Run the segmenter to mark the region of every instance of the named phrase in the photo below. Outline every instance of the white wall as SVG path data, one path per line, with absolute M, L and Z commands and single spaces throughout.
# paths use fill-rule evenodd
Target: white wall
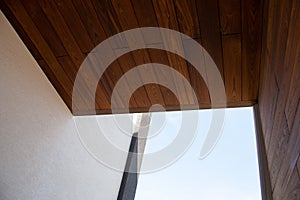
M 1 12 L 0 13 L 0 132 L 0 200 L 13 199 L 98 199 L 105 200 L 116 199 L 121 181 L 122 174 L 106 168 L 93 159 L 82 146 L 77 136 L 72 115 L 32 57 Z M 119 156 L 120 162 L 125 163 L 126 158 Z M 131 140 L 127 139 L 122 142 L 128 146 Z

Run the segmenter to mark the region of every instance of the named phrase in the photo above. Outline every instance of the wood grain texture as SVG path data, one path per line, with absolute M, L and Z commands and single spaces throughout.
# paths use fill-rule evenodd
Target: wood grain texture
M 83 22 L 82 22 L 80 17 L 71 0 L 56 0 L 56 5 L 59 11 L 67 25 L 71 32 L 76 42 L 84 54 L 89 53 L 94 47 L 94 45 L 87 31 L 84 26 Z
M 300 199 L 300 178 L 299 173 L 295 168 L 292 174 L 292 177 L 289 182 L 287 186 L 287 190 L 285 191 L 283 196 L 284 196 L 289 200 L 296 200 Z
M 11 11 L 7 4 L 3 1 L 0 1 L 1 10 L 4 14 L 5 12 L 6 17 L 17 33 L 21 38 L 27 48 L 36 60 L 41 60 L 42 58 L 42 57 L 32 41 L 25 31 L 20 23 L 16 17 Z
M 298 159 L 297 164 L 298 172 L 300 175 L 300 153 Z
M 220 25 L 218 9 L 218 4 L 217 0 L 205 1 L 207 0 L 197 0 L 196 3 L 197 10 L 199 19 L 202 45 L 211 56 L 218 68 L 222 76 L 223 77 L 224 77 L 222 44 L 221 40 Z M 210 81 L 213 82 L 213 80 Z
M 181 32 L 193 38 L 199 38 L 201 37 L 197 11 L 196 8 L 196 2 L 193 0 L 175 0 L 175 6 L 177 17 L 180 32 Z
M 241 101 L 241 78 L 240 80 L 241 74 L 241 39 L 240 35 L 232 35 L 230 36 L 223 36 L 222 39 L 224 67 L 224 73 L 225 87 L 227 95 L 227 101 L 230 102 Z
M 263 0 L 244 0 L 241 5 L 242 9 L 242 57 L 243 55 L 242 64 L 242 100 L 250 100 L 257 99 L 258 93 L 259 83 L 255 80 L 259 79 L 259 71 L 261 48 L 261 42 L 262 16 Z
M 67 96 L 71 99 L 72 84 L 71 83 L 66 76 L 65 72 L 62 69 L 55 56 L 50 48 L 47 43 L 41 35 L 37 28 L 24 8 L 22 4 L 18 1 L 14 1 L 14 4 L 11 3 L 13 2 L 7 1 L 7 5 L 18 20 L 33 43 L 37 48 L 40 53 L 47 64 L 51 69 L 51 70 L 64 89 L 64 91 L 69 95 Z
M 260 182 L 261 190 L 262 200 L 272 200 L 272 192 L 270 176 L 268 165 L 268 161 L 267 156 L 266 149 L 263 132 L 262 127 L 262 122 L 260 114 L 260 109 L 258 104 L 257 103 L 254 107 L 254 121 L 256 133 L 257 148 L 258 154 L 259 169 L 260 173 Z
M 291 66 L 288 71 L 290 82 L 289 86 L 289 90 L 285 109 L 285 113 L 287 117 L 288 126 L 290 131 L 293 125 L 295 117 L 296 112 L 296 108 L 299 103 L 300 95 L 300 87 L 299 89 L 300 81 L 300 38 L 297 36 L 300 31 L 300 12 L 296 9 L 300 7 L 300 2 L 297 1 L 292 5 L 290 21 L 288 34 L 288 38 L 286 50 L 286 61 L 285 65 Z M 279 73 L 283 73 L 280 70 Z
M 185 54 L 185 50 L 180 39 L 175 40 L 164 34 L 153 35 L 147 34 L 142 35 L 145 46 L 150 49 L 134 51 L 115 59 L 100 78 L 101 63 L 95 51 L 88 57 L 88 71 L 85 75 L 85 81 L 80 84 L 80 104 L 72 109 L 72 92 L 76 74 L 83 61 L 94 48 L 106 39 L 125 30 L 142 27 L 163 27 L 181 32 L 193 38 L 206 49 L 216 64 L 224 80 L 228 102 L 228 106 L 240 106 L 251 105 L 257 101 L 259 71 L 256 64 L 261 52 L 256 49 L 261 45 L 259 39 L 261 20 L 260 11 L 253 8 L 259 8 L 261 1 L 248 0 L 244 3 L 239 0 L 215 0 L 211 1 L 199 0 L 107 0 L 59 0 L 55 1 L 45 0 L 38 1 L 32 0 L 6 0 L 0 2 L 0 7 L 25 44 L 65 102 L 70 109 L 79 113 L 90 113 L 94 108 L 87 108 L 88 100 L 92 93 L 89 88 L 93 82 L 97 82 L 95 109 L 100 114 L 111 112 L 111 95 L 117 83 L 124 74 L 138 65 L 155 62 L 169 66 L 182 74 L 195 90 L 196 97 L 189 92 L 182 82 L 177 80 L 174 74 L 166 74 L 156 68 L 151 68 L 145 73 L 139 72 L 139 76 L 134 80 L 124 79 L 124 91 L 117 91 L 116 95 L 117 109 L 123 112 L 128 107 L 133 111 L 139 112 L 147 110 L 154 104 L 160 104 L 171 110 L 181 109 L 178 100 L 181 99 L 185 109 L 195 108 L 197 100 L 201 108 L 210 108 L 210 98 L 207 86 L 198 72 L 184 59 L 175 54 L 151 48 L 155 46 L 165 47 L 178 46 L 178 51 Z M 117 52 L 127 50 L 134 42 L 136 38 L 130 38 L 120 37 L 111 44 L 111 48 L 107 50 L 110 55 L 114 56 Z M 174 94 L 170 89 L 154 84 L 144 85 L 134 92 L 130 85 L 130 81 L 143 84 L 144 80 L 151 79 L 155 81 L 166 81 L 177 88 Z M 287 118 L 292 118 L 295 114 L 292 109 L 286 107 Z M 124 101 L 124 97 L 128 94 L 132 95 L 129 103 Z M 209 78 L 208 85 L 213 86 L 216 80 Z M 296 103 L 294 97 L 288 100 L 292 106 Z M 239 58 L 237 49 L 239 44 L 242 50 Z M 158 74 L 162 74 L 161 80 L 156 80 Z M 203 74 L 209 74 L 208 67 Z M 294 58 L 291 53 L 290 61 Z M 294 43 L 293 39 L 288 43 Z M 287 123 L 290 127 L 290 119 Z M 284 22 L 281 26 L 286 27 Z
M 241 31 L 241 1 L 239 0 L 221 0 L 219 1 L 220 19 L 221 31 L 223 35 L 240 33 Z
M 56 57 L 64 56 L 68 55 L 58 35 L 54 29 L 53 28 L 46 16 L 43 12 L 38 4 L 34 3 L 34 1 L 30 0 L 24 0 L 26 1 L 22 1 L 22 3 L 27 12 L 45 40 L 49 46 Z
M 264 28 L 263 34 L 261 69 L 262 67 L 261 75 L 259 101 L 260 110 L 265 140 L 265 144 L 267 148 L 268 163 L 272 187 L 273 199 L 277 200 L 286 199 L 299 199 L 300 195 L 299 184 L 299 173 L 297 163 L 299 159 L 300 147 L 300 117 L 299 98 L 300 92 L 298 88 L 300 83 L 299 80 L 299 73 L 300 65 L 299 58 L 300 48 L 298 35 L 300 30 L 300 15 L 298 11 L 300 8 L 300 2 L 296 0 L 290 1 L 279 1 L 269 0 L 264 9 L 266 14 L 264 21 L 267 25 Z
M 153 3 L 158 22 L 159 26 L 161 27 L 168 28 L 170 29 L 179 31 L 179 29 L 178 22 L 176 18 L 176 14 L 174 5 L 171 0 L 153 0 Z M 167 52 L 167 54 L 169 61 L 170 66 L 172 67 L 179 72 L 189 81 L 190 79 L 186 62 L 173 54 Z M 176 78 L 174 74 L 172 74 L 175 82 L 176 90 L 177 88 L 177 93 L 180 97 L 181 100 L 182 98 L 182 104 L 194 104 L 194 97 L 186 91 L 186 89 L 184 85 L 181 81 L 176 80 Z M 182 53 L 184 51 L 182 45 L 182 41 L 180 40 L 176 40 L 173 38 L 171 38 L 167 35 L 162 33 L 162 39 L 165 46 L 170 45 L 168 46 L 173 46 L 177 47 L 176 49 Z
M 156 27 L 158 26 L 156 17 L 152 2 L 148 0 L 133 0 L 132 3 L 133 8 L 136 16 L 139 27 Z M 151 48 L 152 44 L 153 44 L 157 45 L 159 42 L 162 49 L 164 46 L 162 42 L 162 40 L 161 35 L 159 35 L 145 34 L 144 37 L 145 43 L 150 49 L 148 49 L 148 53 L 150 57 L 151 62 L 154 63 L 159 63 L 168 66 L 170 65 L 168 59 L 167 55 L 165 51 L 156 50 Z M 166 106 L 170 106 L 178 104 L 178 102 L 176 98 L 174 98 L 174 94 L 168 89 L 164 87 L 161 86 L 160 88 L 163 98 L 164 102 Z M 167 75 L 169 74 L 164 74 L 164 80 L 173 85 L 175 84 L 172 76 Z M 161 70 L 157 69 L 153 68 L 155 74 L 159 73 L 163 73 Z M 158 79 L 158 81 L 164 81 L 159 79 Z
M 118 16 L 119 21 L 123 30 L 130 29 L 138 28 L 139 26 L 137 19 L 136 19 L 134 11 L 130 1 L 126 0 L 113 0 L 112 3 L 117 16 Z M 148 69 L 145 73 L 139 70 L 139 74 L 142 82 L 145 86 L 146 91 L 151 104 L 152 105 L 156 104 L 165 105 L 161 91 L 159 86 L 155 84 L 148 85 L 148 84 L 145 85 L 146 80 L 150 80 L 149 79 L 153 80 L 153 82 L 157 82 L 154 68 L 148 68 Z M 141 50 L 137 50 L 132 52 L 132 55 L 135 62 L 135 66 L 137 66 L 148 63 L 151 63 L 150 57 L 147 51 Z M 133 41 L 129 38 L 126 38 L 128 43 L 129 47 L 135 44 L 132 44 L 128 41 Z
M 294 77 L 297 77 L 297 74 L 293 74 L 294 69 L 297 64 L 296 54 L 297 56 L 300 50 L 296 48 L 300 46 L 296 38 L 295 31 L 297 31 L 297 26 L 294 26 L 296 18 L 295 17 L 295 12 L 290 12 L 291 17 L 287 17 L 284 10 L 280 10 L 280 12 L 284 12 L 278 19 L 285 21 L 289 19 L 287 24 L 291 24 L 286 28 L 282 28 L 276 32 L 283 37 L 287 38 L 286 44 L 282 44 L 282 42 L 278 42 L 277 45 L 281 47 L 285 52 L 280 52 L 277 48 L 273 48 L 276 56 L 274 66 L 275 76 L 278 84 L 279 94 L 272 128 L 270 137 L 271 139 L 269 143 L 270 148 L 268 152 L 271 162 L 270 164 L 271 168 L 271 177 L 274 177 L 273 183 L 274 184 L 281 166 L 282 158 L 286 154 L 288 147 L 287 141 L 289 140 L 291 128 L 293 124 L 289 121 L 293 121 L 294 118 L 287 118 L 285 112 L 286 108 L 292 106 L 296 113 L 297 104 L 291 105 L 287 104 L 288 97 L 294 97 L 298 95 L 296 90 L 290 91 L 290 87 L 293 82 Z M 286 8 L 287 10 L 291 10 L 291 4 L 285 3 L 289 5 L 280 5 L 279 9 Z M 287 66 L 284 71 L 284 73 L 282 69 L 282 65 Z M 284 58 L 278 59 L 282 53 L 283 57 Z M 294 100 L 299 102 L 299 99 Z
M 291 131 L 290 138 L 289 140 L 287 153 L 281 158 L 283 164 L 282 164 L 278 173 L 278 177 L 277 177 L 273 193 L 273 197 L 277 199 L 284 199 L 290 194 L 286 194 L 285 191 L 289 189 L 288 184 L 291 180 L 293 176 L 293 172 L 297 167 L 297 162 L 300 150 L 300 133 L 299 135 L 300 129 L 300 107 L 298 107 L 294 125 Z

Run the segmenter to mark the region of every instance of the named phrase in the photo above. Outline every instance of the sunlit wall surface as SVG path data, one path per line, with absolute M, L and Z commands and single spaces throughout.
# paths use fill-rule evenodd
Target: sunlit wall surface
M 152 199 L 178 200 L 260 200 L 261 198 L 256 141 L 252 108 L 236 108 L 232 109 L 226 109 L 226 116 L 221 136 L 212 152 L 203 160 L 199 159 L 200 150 L 211 121 L 212 110 L 190 111 L 183 112 L 199 112 L 199 128 L 195 139 L 192 145 L 180 159 L 172 165 L 154 173 L 142 174 L 139 177 L 135 200 L 154 200 Z M 180 127 L 181 117 L 181 112 L 169 112 L 165 113 L 152 113 L 152 122 L 149 132 L 150 137 L 147 141 L 145 150 L 145 154 L 158 151 L 167 145 L 172 143 Z M 165 124 L 157 133 L 157 126 L 162 126 L 158 122 L 165 119 Z

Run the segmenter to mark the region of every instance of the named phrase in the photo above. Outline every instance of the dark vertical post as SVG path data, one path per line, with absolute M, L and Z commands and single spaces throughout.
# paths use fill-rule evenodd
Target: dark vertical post
M 138 149 L 138 137 L 136 132 L 132 137 L 132 138 L 127 159 L 125 169 L 123 175 L 119 192 L 117 200 L 134 200 L 136 191 L 138 175 L 138 155 L 137 157 Z

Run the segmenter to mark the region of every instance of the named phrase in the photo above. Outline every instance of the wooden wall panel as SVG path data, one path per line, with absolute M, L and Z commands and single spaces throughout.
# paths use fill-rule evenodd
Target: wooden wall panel
M 290 180 L 285 193 L 283 196 L 284 196 L 289 200 L 296 200 L 300 199 L 300 181 L 299 171 L 295 169 L 294 168 L 292 175 L 291 180 Z
M 258 69 L 258 62 L 260 55 L 260 26 L 262 16 L 260 10 L 261 0 L 214 0 L 210 1 L 202 0 L 111 0 L 43 0 L 39 1 L 31 0 L 6 0 L 0 2 L 0 7 L 30 51 L 70 109 L 78 114 L 89 114 L 94 108 L 87 108 L 87 101 L 92 92 L 86 88 L 94 81 L 98 81 L 100 61 L 94 51 L 88 61 L 89 69 L 85 82 L 81 83 L 80 105 L 72 110 L 72 92 L 76 74 L 82 62 L 91 51 L 96 46 L 109 37 L 126 30 L 141 27 L 162 27 L 179 31 L 191 37 L 201 44 L 211 56 L 219 69 L 224 81 L 228 102 L 228 107 L 246 106 L 253 105 L 257 100 L 259 70 Z M 181 73 L 190 83 L 194 89 L 197 97 L 188 92 L 182 82 L 177 81 L 174 74 L 163 74 L 164 79 L 176 87 L 176 93 L 182 101 L 183 109 L 195 109 L 197 99 L 201 108 L 210 108 L 210 96 L 202 77 L 186 60 L 174 54 L 159 50 L 151 49 L 154 45 L 164 47 L 168 45 L 178 45 L 181 52 L 185 53 L 181 40 L 171 42 L 169 36 L 161 35 L 143 35 L 145 44 L 150 49 L 131 52 L 115 60 L 105 72 L 98 83 L 95 102 L 95 107 L 97 114 L 110 113 L 111 94 L 117 82 L 124 74 L 137 65 L 154 62 L 169 66 Z M 129 105 L 125 102 L 123 97 L 131 92 L 129 81 L 142 82 L 151 77 L 155 80 L 158 74 L 162 73 L 159 69 L 153 68 L 144 74 L 140 72 L 139 76 L 134 80 L 125 80 L 124 91 L 117 91 L 116 99 L 119 112 L 126 112 L 125 108 L 129 106 L 131 112 L 145 112 L 154 104 L 162 104 L 168 110 L 180 110 L 178 100 L 170 90 L 164 87 L 153 84 L 143 86 L 133 93 Z M 129 48 L 128 42 L 135 38 L 119 38 L 108 51 L 112 55 Z M 210 77 L 208 83 L 213 85 L 215 81 Z M 289 109 L 289 118 L 295 114 Z M 295 104 L 294 99 L 289 99 L 290 104 Z M 208 67 L 203 74 L 207 74 Z
M 258 95 L 259 82 L 255 81 L 259 78 L 259 69 L 261 49 L 261 40 L 262 18 L 259 16 L 262 16 L 263 4 L 263 0 L 243 0 L 241 4 L 242 10 L 242 58 L 243 56 L 242 63 L 242 100 L 250 100 L 257 99 Z
M 264 7 L 265 17 L 264 21 L 263 50 L 261 64 L 262 71 L 260 85 L 259 101 L 261 118 L 262 121 L 269 168 L 274 200 L 291 199 L 300 199 L 300 189 L 299 185 L 300 181 L 297 165 L 300 151 L 300 115 L 299 100 L 300 92 L 299 88 L 300 84 L 299 78 L 300 70 L 300 40 L 299 36 L 300 30 L 300 13 L 298 12 L 300 8 L 300 3 L 298 0 L 286 1 L 281 1 L 269 0 Z
M 258 159 L 260 175 L 261 194 L 262 200 L 271 200 L 272 198 L 272 189 L 270 179 L 270 175 L 268 165 L 268 161 L 267 156 L 266 149 L 262 127 L 262 122 L 261 118 L 259 105 L 255 105 L 254 108 L 254 121 L 256 133 L 257 149 L 258 155 Z

